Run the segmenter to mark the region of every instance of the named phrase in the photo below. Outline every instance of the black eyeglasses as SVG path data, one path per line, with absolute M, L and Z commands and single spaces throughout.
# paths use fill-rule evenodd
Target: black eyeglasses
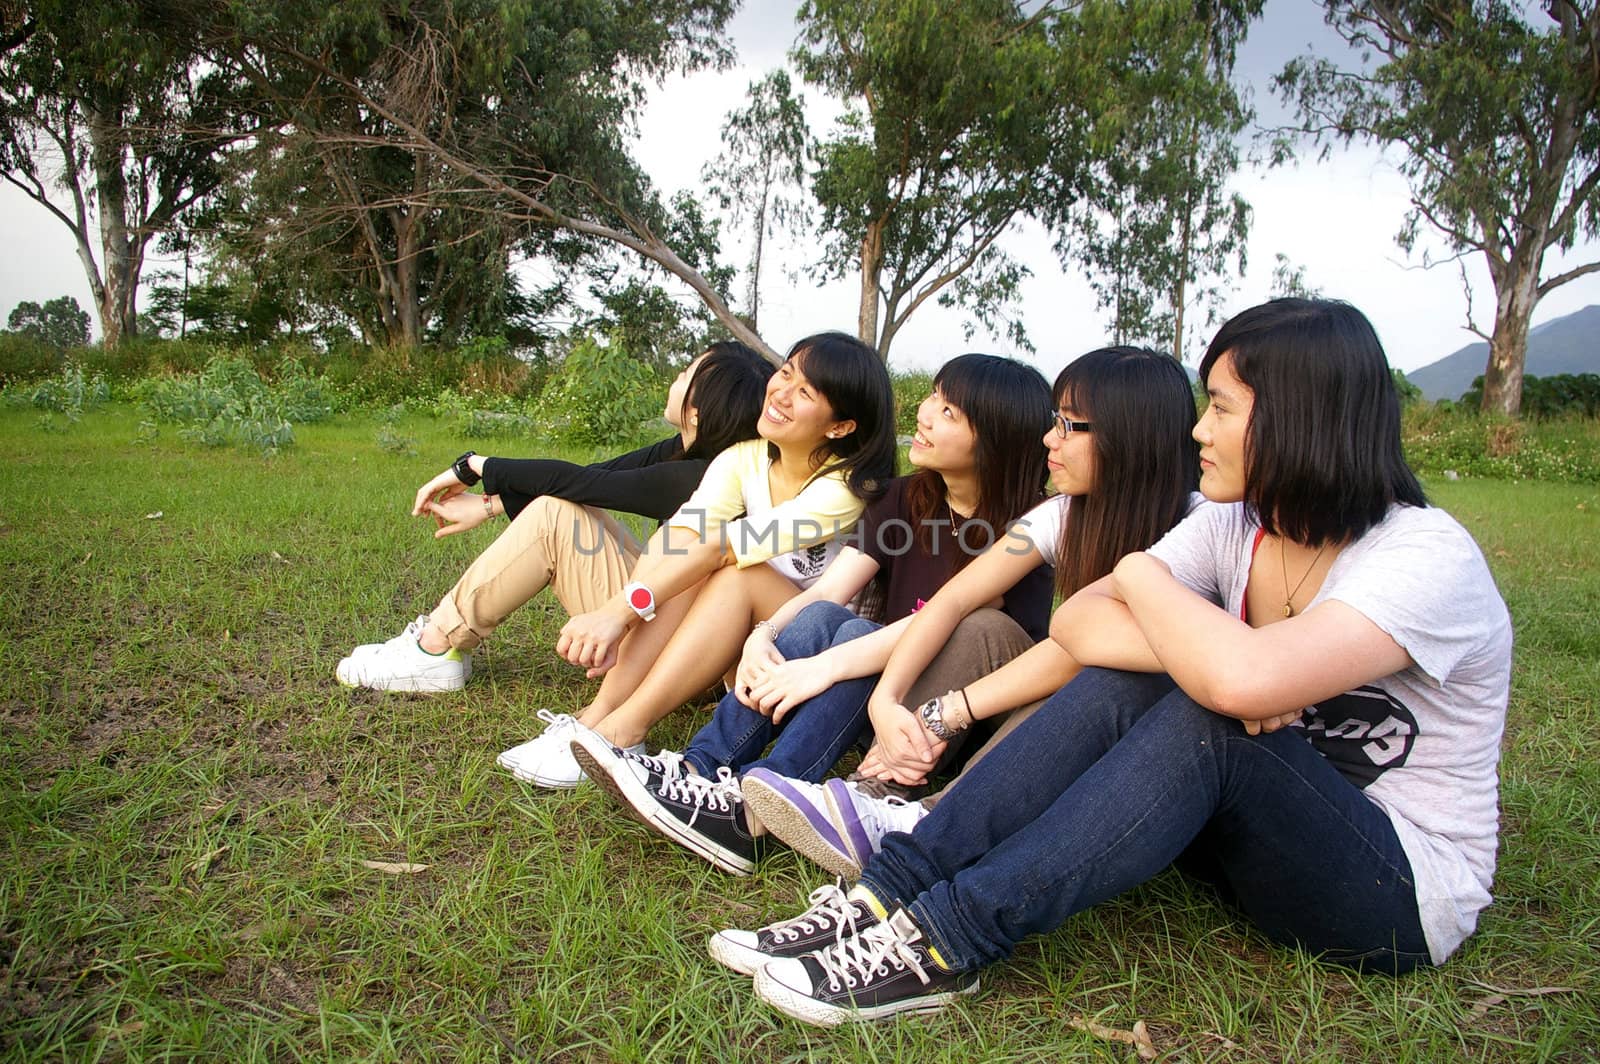
M 1075 421 L 1066 419 L 1059 411 L 1051 411 L 1055 429 L 1059 437 L 1066 438 L 1070 433 L 1079 432 L 1090 432 L 1093 428 L 1093 423 L 1085 421 Z

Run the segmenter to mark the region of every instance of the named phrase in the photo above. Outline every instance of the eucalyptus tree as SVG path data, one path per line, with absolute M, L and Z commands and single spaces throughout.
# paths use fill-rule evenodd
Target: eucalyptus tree
M 215 189 L 222 178 L 221 157 L 252 130 L 239 109 L 235 84 L 222 72 L 199 63 L 190 39 L 171 31 L 149 5 L 87 4 L 69 0 L 32 0 L 22 18 L 6 20 L 0 44 L 0 175 L 54 215 L 71 233 L 96 306 L 105 345 L 112 346 L 137 333 L 137 294 L 149 243 L 172 226 L 195 201 Z
M 1397 241 L 1411 252 L 1424 226 L 1440 233 L 1456 258 L 1481 254 L 1495 292 L 1495 320 L 1487 334 L 1468 317 L 1468 326 L 1490 343 L 1481 408 L 1510 415 L 1519 412 L 1530 315 L 1545 294 L 1600 269 L 1591 243 L 1578 262 L 1552 274 L 1544 261 L 1551 249 L 1569 250 L 1600 235 L 1600 0 L 1548 0 L 1539 7 L 1499 0 L 1327 0 L 1327 19 L 1361 56 L 1352 66 L 1306 55 L 1289 63 L 1278 77 L 1279 91 L 1299 110 L 1299 133 L 1323 145 L 1361 140 L 1399 149 L 1412 204 Z
M 1062 260 L 1083 265 L 1119 340 L 1160 344 L 1182 361 L 1190 311 L 1204 310 L 1209 324 L 1223 295 L 1221 286 L 1229 272 L 1242 273 L 1251 210 L 1242 197 L 1227 187 L 1239 164 L 1239 137 L 1253 115 L 1232 78 L 1237 50 L 1262 6 L 1261 0 L 1142 0 L 1136 3 L 1085 3 L 1071 27 L 1087 60 L 1078 66 L 1075 89 L 1095 117 L 1078 202 L 1055 217 Z
M 774 70 L 748 86 L 746 104 L 728 115 L 722 127 L 723 149 L 719 157 L 702 169 L 708 192 L 719 201 L 734 226 L 749 223 L 753 242 L 748 265 L 747 317 L 753 329 L 758 327 L 761 272 L 769 233 L 802 231 L 809 218 L 809 203 L 806 197 L 806 166 L 810 152 L 810 135 L 801 101 L 795 96 L 787 70 Z
M 627 139 L 651 79 L 724 61 L 729 57 L 721 32 L 733 0 L 626 0 L 612 4 L 537 3 L 532 0 L 346 0 L 323 7 L 278 0 L 217 10 L 206 0 L 190 0 L 189 9 L 205 24 L 218 61 L 242 72 L 270 98 L 274 109 L 311 151 L 335 162 L 345 192 L 329 205 L 352 219 L 388 217 L 391 235 L 363 239 L 381 250 L 368 257 L 397 272 L 418 267 L 397 242 L 400 227 L 424 228 L 446 210 L 454 211 L 472 237 L 509 232 L 520 251 L 557 249 L 571 261 L 611 244 L 685 281 L 733 334 L 772 353 L 727 307 L 703 239 L 683 239 L 686 229 L 705 237 L 705 226 L 662 200 L 627 151 Z M 369 185 L 363 179 L 386 167 L 388 177 Z
M 805 0 L 800 9 L 801 42 L 791 57 L 805 78 L 847 105 L 837 129 L 817 146 L 818 170 L 813 183 L 824 242 L 815 272 L 826 279 L 860 274 L 858 334 L 887 358 L 898 330 L 930 298 L 967 309 L 977 321 L 1021 347 L 1030 346 L 1014 306 L 1026 269 L 997 243 L 1016 221 L 1071 193 L 1051 159 L 1074 156 L 1083 111 L 1063 88 L 1067 62 L 1052 39 L 1060 13 L 1052 6 L 999 0 Z

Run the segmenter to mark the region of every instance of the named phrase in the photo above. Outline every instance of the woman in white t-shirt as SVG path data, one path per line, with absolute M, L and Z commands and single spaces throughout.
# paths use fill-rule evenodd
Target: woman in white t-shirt
M 890 834 L 851 894 L 821 898 L 835 924 L 848 912 L 855 932 L 797 958 L 777 924 L 763 937 L 774 957 L 756 978 L 756 994 L 797 1018 L 824 1024 L 935 1008 L 977 988 L 977 970 L 1008 956 L 1020 940 L 1143 882 L 1175 861 L 1217 885 L 1267 936 L 1356 969 L 1395 973 L 1442 962 L 1469 935 L 1489 897 L 1497 833 L 1497 759 L 1510 681 L 1510 621 L 1480 552 L 1464 528 L 1429 504 L 1401 456 L 1398 401 L 1383 350 L 1366 318 L 1344 303 L 1284 298 L 1243 312 L 1224 325 L 1201 363 L 1211 404 L 1197 426 L 1205 504 L 1147 552 L 1133 554 L 1059 610 L 1051 632 L 1086 669 L 971 771 L 911 834 Z
M 605 675 L 598 693 L 576 717 L 539 712 L 549 725 L 539 737 L 502 752 L 497 761 L 519 778 L 543 787 L 571 788 L 584 778 L 570 752 L 576 723 L 591 727 L 620 747 L 643 752 L 643 736 L 654 721 L 711 685 L 733 664 L 755 617 L 766 617 L 818 577 L 869 502 L 883 492 L 895 469 L 894 399 L 888 372 L 875 349 L 851 336 L 830 331 L 797 341 L 769 384 L 755 439 L 736 444 L 713 459 L 695 492 L 651 539 L 624 588 L 598 609 L 574 617 L 563 627 L 556 651 L 592 676 Z

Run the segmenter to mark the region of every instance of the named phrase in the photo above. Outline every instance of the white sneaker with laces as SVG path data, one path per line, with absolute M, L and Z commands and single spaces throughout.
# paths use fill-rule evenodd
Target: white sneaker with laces
M 830 778 L 824 782 L 825 799 L 832 822 L 847 850 L 861 868 L 880 850 L 883 837 L 892 832 L 910 832 L 930 811 L 919 802 L 909 802 L 897 796 L 874 797 L 863 793 L 842 779 Z
M 438 655 L 429 654 L 420 647 L 418 639 L 427 621 L 426 616 L 419 616 L 397 636 L 383 643 L 360 645 L 336 666 L 336 678 L 345 686 L 398 691 L 450 691 L 462 689 L 470 672 L 470 656 L 452 648 Z
M 548 725 L 542 733 L 533 739 L 498 754 L 497 763 L 511 772 L 516 779 L 549 789 L 571 789 L 587 778 L 572 754 L 571 748 L 574 738 L 589 730 L 570 714 L 556 714 L 541 708 L 536 715 Z M 644 753 L 643 743 L 630 748 L 628 752 Z

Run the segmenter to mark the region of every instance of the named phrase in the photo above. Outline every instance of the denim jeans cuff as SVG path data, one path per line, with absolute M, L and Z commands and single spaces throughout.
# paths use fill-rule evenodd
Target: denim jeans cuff
M 930 947 L 944 965 L 954 972 L 970 971 L 981 967 L 955 950 L 949 937 L 942 932 L 927 904 L 924 896 L 911 904 L 908 908 L 912 917 L 920 928 Z

